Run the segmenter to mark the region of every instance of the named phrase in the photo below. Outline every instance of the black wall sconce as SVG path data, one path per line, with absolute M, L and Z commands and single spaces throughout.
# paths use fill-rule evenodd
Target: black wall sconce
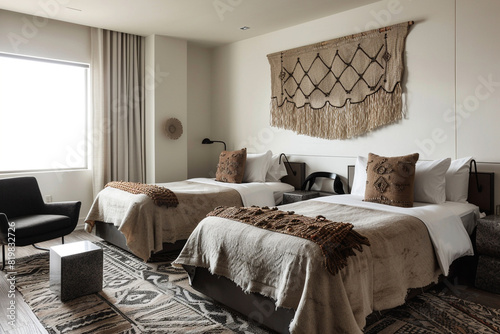
M 292 172 L 295 177 L 297 174 L 297 173 L 292 167 L 285 154 L 283 153 L 281 153 L 279 157 L 279 164 L 281 164 L 281 159 L 283 156 L 285 161 L 283 163 L 285 164 L 285 162 L 289 165 L 288 166 Z
M 202 144 L 212 144 L 216 142 L 224 144 L 224 151 L 226 151 L 226 145 L 224 141 L 219 141 L 215 140 L 213 141 L 208 138 L 204 138 L 202 142 Z

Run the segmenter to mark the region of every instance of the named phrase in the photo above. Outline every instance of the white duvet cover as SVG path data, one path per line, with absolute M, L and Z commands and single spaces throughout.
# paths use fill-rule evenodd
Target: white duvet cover
M 276 306 L 295 310 L 295 315 L 289 327 L 291 333 L 362 333 L 368 314 L 402 305 L 409 289 L 423 287 L 437 281 L 441 272 L 427 227 L 420 220 L 412 215 L 359 207 L 354 203 L 349 205 L 326 202 L 347 200 L 348 195 L 340 195 L 315 201 L 311 200 L 284 205 L 279 209 L 310 217 L 322 216 L 331 221 L 350 222 L 359 233 L 370 241 L 370 246 L 363 246 L 363 251 L 347 258 L 347 266 L 334 276 L 326 270 L 321 248 L 313 241 L 282 233 L 277 233 L 226 218 L 210 216 L 202 220 L 193 231 L 180 255 L 174 262 L 174 266 L 184 265 L 207 268 L 212 274 L 226 277 L 231 280 L 245 292 L 257 292 L 276 301 Z
M 447 202 L 443 204 L 434 204 L 415 202 L 414 207 L 408 208 L 399 207 L 363 201 L 363 197 L 352 195 L 342 195 L 340 196 L 329 196 L 316 198 L 312 200 L 360 207 L 391 212 L 411 215 L 421 220 L 426 226 L 430 235 L 440 267 L 446 277 L 448 274 L 450 265 L 456 259 L 460 257 L 474 254 L 472 244 L 469 236 L 459 216 L 475 211 L 476 219 L 480 215 L 477 206 L 467 203 Z
M 95 199 L 85 220 L 85 231 L 91 232 L 95 221 L 114 224 L 124 235 L 127 240 L 127 246 L 136 255 L 147 260 L 152 252 L 160 251 L 163 247 L 163 243 L 172 243 L 178 240 L 186 240 L 197 224 L 209 212 L 219 205 L 245 205 L 274 206 L 281 201 L 284 192 L 294 190 L 293 186 L 279 182 L 228 184 L 210 179 L 197 178 L 184 181 L 156 184 L 171 190 L 183 199 L 176 208 L 168 208 L 155 205 L 147 195 L 141 194 L 134 194 L 108 186 L 100 192 Z M 241 198 L 236 194 L 235 189 Z
M 259 206 L 274 206 L 282 202 L 283 193 L 294 190 L 295 188 L 287 183 L 277 182 L 267 182 L 261 183 L 257 182 L 247 183 L 227 183 L 215 181 L 215 179 L 203 178 L 192 178 L 187 181 L 209 184 L 231 188 L 237 190 L 240 194 L 243 206 L 250 206 L 254 205 Z

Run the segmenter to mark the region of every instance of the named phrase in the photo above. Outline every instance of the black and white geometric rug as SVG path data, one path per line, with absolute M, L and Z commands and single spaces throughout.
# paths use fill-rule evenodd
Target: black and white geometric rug
M 431 334 L 435 333 L 464 334 L 485 334 L 487 333 L 496 334 L 500 333 L 500 310 L 496 309 L 492 309 L 476 303 L 458 298 L 452 295 L 446 294 L 438 290 L 431 289 L 430 291 L 419 295 L 411 299 L 401 306 L 387 311 L 379 320 L 367 325 L 364 331 L 365 334 Z
M 99 293 L 77 298 L 68 302 L 62 303 L 49 287 L 49 253 L 44 253 L 16 260 L 16 288 L 50 334 L 69 333 L 117 333 L 121 334 L 160 333 L 270 333 L 194 291 L 189 285 L 187 275 L 184 270 L 171 267 L 170 263 L 176 258 L 176 254 L 161 258 L 159 262 L 147 263 L 127 252 L 104 242 L 95 242 L 104 250 L 104 275 L 103 290 Z M 500 333 L 500 310 L 493 309 L 432 290 L 411 299 L 404 305 L 388 311 L 369 322 L 364 330 L 365 334 L 381 333 L 385 334 L 470 333 Z M 324 334 L 330 331 L 325 328 Z
M 145 263 L 140 259 L 116 247 L 104 242 L 96 242 L 104 251 L 104 265 L 103 290 L 98 293 L 85 296 L 63 303 L 49 287 L 49 254 L 45 253 L 23 258 L 17 260 L 16 287 L 32 310 L 49 333 L 121 333 L 125 334 L 146 333 L 269 333 L 247 321 L 242 317 L 195 293 L 189 286 L 187 275 L 184 270 L 171 267 L 169 263 L 175 259 L 175 254 L 164 262 Z

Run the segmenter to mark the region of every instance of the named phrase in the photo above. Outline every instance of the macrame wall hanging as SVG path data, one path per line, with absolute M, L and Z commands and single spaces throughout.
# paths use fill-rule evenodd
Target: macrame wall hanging
M 271 68 L 272 98 L 271 105 L 271 125 L 292 130 L 300 134 L 329 139 L 346 139 L 361 135 L 384 125 L 402 120 L 403 110 L 401 82 L 404 70 L 404 54 L 405 40 L 412 21 L 387 27 L 267 55 Z

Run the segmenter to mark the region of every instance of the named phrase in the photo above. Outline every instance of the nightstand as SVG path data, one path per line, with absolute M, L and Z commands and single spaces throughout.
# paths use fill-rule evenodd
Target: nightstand
M 478 258 L 478 263 L 475 284 L 478 288 L 496 293 L 500 293 L 500 216 L 490 215 L 478 220 L 476 238 L 476 243 Z
M 320 196 L 320 193 L 316 191 L 296 190 L 292 192 L 287 192 L 283 194 L 283 204 L 287 204 L 301 201 L 318 197 Z

